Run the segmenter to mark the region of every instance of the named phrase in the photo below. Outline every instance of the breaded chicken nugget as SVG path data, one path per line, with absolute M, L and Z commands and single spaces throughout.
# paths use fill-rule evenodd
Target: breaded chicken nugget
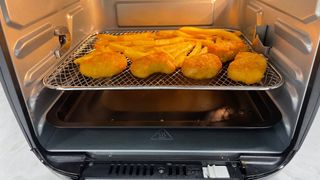
M 248 47 L 247 46 L 244 42 L 240 41 L 227 41 L 219 39 L 213 44 L 208 46 L 208 52 L 212 53 L 218 56 L 221 60 L 224 63 L 231 60 L 235 57 L 237 53 L 241 52 L 248 51 Z
M 228 77 L 233 80 L 235 81 L 242 82 L 248 85 L 260 82 L 263 77 L 267 67 L 267 61 L 263 56 L 256 53 L 246 52 L 241 52 L 239 53 L 238 53 L 233 62 L 231 62 L 228 68 Z
M 156 51 L 151 53 L 132 62 L 130 69 L 132 74 L 136 77 L 141 78 L 145 78 L 155 73 L 161 73 L 170 74 L 174 72 L 175 70 L 175 66 L 173 63 L 173 57 L 168 54 L 168 53 L 161 51 Z
M 208 79 L 213 77 L 216 76 L 222 67 L 222 64 L 219 57 L 213 54 L 207 53 L 206 54 L 202 54 L 193 56 L 185 60 L 181 68 L 183 75 L 189 78 L 196 79 Z
M 121 72 L 125 69 L 127 65 L 127 61 L 125 56 L 117 52 L 108 51 L 106 52 L 93 52 L 89 54 L 74 61 L 76 64 L 80 65 L 80 73 L 87 77 L 96 78 L 107 77 L 111 77 Z

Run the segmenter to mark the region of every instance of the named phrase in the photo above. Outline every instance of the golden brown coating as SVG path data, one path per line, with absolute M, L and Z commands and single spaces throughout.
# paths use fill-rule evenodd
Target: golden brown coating
M 235 57 L 237 53 L 242 52 L 248 51 L 248 47 L 247 46 L 244 42 L 240 41 L 227 41 L 219 39 L 213 44 L 212 45 L 208 45 L 208 52 L 212 53 L 220 57 L 221 61 L 224 63 L 231 60 Z
M 124 55 L 121 54 L 117 52 L 108 51 L 104 52 L 94 52 L 96 51 L 93 52 L 73 61 L 80 66 L 80 73 L 88 77 L 94 78 L 111 77 L 123 71 L 127 66 L 127 61 Z
M 155 51 L 141 58 L 134 60 L 131 65 L 130 69 L 132 74 L 136 77 L 141 78 L 145 78 L 155 73 L 161 73 L 170 74 L 174 72 L 175 70 L 175 66 L 173 63 L 173 57 L 168 54 L 168 53 L 161 51 Z
M 145 78 L 154 73 L 164 73 L 168 74 L 172 73 L 178 68 L 182 67 L 182 72 L 188 77 L 195 79 L 203 79 L 210 78 L 216 75 L 221 68 L 221 63 L 233 60 L 238 52 L 248 51 L 248 47 L 240 37 L 241 34 L 227 31 L 222 29 L 204 29 L 192 27 L 183 27 L 178 30 L 167 30 L 155 32 L 133 33 L 128 33 L 121 35 L 98 34 L 94 46 L 96 51 L 75 61 L 80 65 L 81 72 L 87 76 L 92 77 L 109 77 L 117 73 L 119 69 L 123 68 L 124 56 L 130 59 L 132 64 L 130 69 L 133 75 L 140 78 Z M 107 56 L 101 52 L 107 52 L 112 54 L 109 61 L 106 60 Z M 102 67 L 108 63 L 110 64 L 106 72 Z M 122 59 L 118 65 L 116 59 Z
M 222 67 L 222 64 L 219 57 L 213 54 L 207 53 L 204 54 L 196 55 L 189 58 L 185 60 L 182 66 L 182 72 L 186 77 L 194 79 L 208 79 L 213 77 L 216 76 Z
M 252 84 L 260 82 L 263 77 L 267 67 L 267 61 L 263 56 L 256 53 L 246 52 L 242 52 L 238 53 L 233 62 L 231 62 L 228 68 L 228 78 L 229 78 L 235 81 L 242 82 L 249 85 Z
M 203 29 L 195 27 L 190 27 L 186 26 L 188 27 L 183 27 L 179 29 L 181 31 L 186 33 L 197 37 L 197 38 L 201 37 L 206 39 L 206 37 L 210 37 L 214 36 L 219 37 L 226 40 L 237 41 L 241 42 L 242 41 L 240 37 L 239 38 L 238 33 L 234 33 L 227 31 L 223 29 Z

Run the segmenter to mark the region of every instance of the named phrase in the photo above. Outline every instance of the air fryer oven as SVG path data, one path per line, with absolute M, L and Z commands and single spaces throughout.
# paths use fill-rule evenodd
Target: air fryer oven
M 254 179 L 269 175 L 284 167 L 292 158 L 301 145 L 318 109 L 320 84 L 319 65 L 320 14 L 319 1 L 250 0 L 108 0 L 10 1 L 2 0 L 1 5 L 1 65 L 1 81 L 12 109 L 32 150 L 43 164 L 62 175 L 75 179 L 197 179 L 205 178 L 219 179 Z M 190 88 L 160 89 L 144 89 L 72 90 L 58 90 L 45 87 L 42 79 L 66 57 L 75 51 L 89 35 L 100 32 L 110 31 L 114 32 L 168 29 L 176 29 L 185 25 L 209 28 L 224 28 L 241 31 L 250 42 L 257 43 L 254 49 L 268 57 L 268 61 L 280 71 L 284 81 L 283 86 L 270 90 L 198 90 Z

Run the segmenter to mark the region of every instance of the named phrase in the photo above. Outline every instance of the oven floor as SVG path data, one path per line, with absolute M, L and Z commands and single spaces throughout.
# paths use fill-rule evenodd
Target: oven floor
M 265 128 L 270 127 L 281 120 L 281 115 L 269 98 L 265 94 L 256 92 L 236 91 L 201 91 L 179 90 L 152 90 L 148 91 L 81 91 L 67 92 L 63 96 L 50 111 L 47 116 L 48 121 L 55 126 L 60 128 L 115 127 L 170 127 L 181 128 L 185 127 L 192 128 L 200 127 L 221 128 Z

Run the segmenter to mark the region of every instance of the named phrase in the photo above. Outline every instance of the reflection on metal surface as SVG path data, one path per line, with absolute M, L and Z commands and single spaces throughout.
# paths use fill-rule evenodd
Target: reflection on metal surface
M 220 27 L 232 27 L 236 28 L 240 26 L 240 20 L 241 18 L 239 9 L 241 2 L 241 0 L 216 0 L 214 4 L 214 25 Z
M 182 0 L 160 1 L 140 1 L 136 1 L 122 2 L 118 2 L 116 5 L 117 22 L 119 26 L 154 26 L 187 25 L 209 25 L 213 23 L 213 2 L 210 0 L 200 0 L 196 1 L 192 0 Z
M 291 1 L 285 0 L 258 0 L 265 3 L 277 9 L 306 23 L 309 23 L 319 18 L 320 14 L 320 1 L 318 0 L 310 0 L 306 1 L 300 0 L 289 0 Z
M 273 47 L 270 51 L 270 57 L 275 60 L 273 61 L 275 65 L 278 65 L 281 70 L 282 68 L 282 72 L 286 74 L 287 74 L 287 78 L 289 78 L 293 80 L 293 81 L 297 81 L 300 83 L 302 83 L 304 79 L 303 74 L 300 68 L 295 65 L 290 59 L 279 50 L 275 47 Z
M 222 107 L 210 112 L 207 118 L 208 118 L 209 121 L 213 122 L 217 122 L 231 119 L 235 114 L 235 110 L 230 107 L 226 106 L 227 107 Z
M 173 138 L 171 134 L 165 129 L 161 129 L 157 131 L 150 139 L 152 140 L 159 141 L 159 140 L 161 141 L 165 140 L 166 141 L 171 140 L 169 141 L 173 140 Z
M 90 127 L 159 127 L 203 127 L 232 128 L 262 128 L 269 127 L 279 120 L 281 116 L 279 113 L 268 99 L 255 93 L 249 93 L 241 91 L 197 91 L 175 90 L 147 91 L 131 90 L 127 91 L 124 90 L 120 91 L 77 91 L 66 95 L 60 99 L 47 115 L 47 119 L 56 126 L 69 128 Z
M 305 31 L 289 24 L 280 19 L 278 19 L 275 23 L 275 33 L 287 41 L 293 46 L 305 53 L 310 53 L 312 50 L 312 42 L 310 38 L 310 35 Z
M 50 67 L 56 63 L 57 63 L 56 59 L 51 51 L 49 54 L 43 58 L 36 64 L 31 68 L 28 70 L 24 78 L 24 84 L 25 86 L 29 86 L 37 80 L 41 81 L 41 80 L 46 73 L 45 73 Z
M 257 33 L 257 28 L 258 26 L 261 27 L 263 22 L 262 17 L 263 11 L 261 7 L 255 3 L 251 2 L 247 5 L 247 6 L 244 17 L 245 19 L 245 26 L 244 33 L 252 42 L 255 38 Z M 262 37 L 260 37 L 262 42 L 264 42 L 264 38 L 263 40 Z
M 4 16 L 7 23 L 14 27 L 18 28 L 25 27 L 39 20 L 44 18 L 49 15 L 54 13 L 57 12 L 63 8 L 71 5 L 79 1 L 80 0 L 56 0 L 52 1 L 34 0 L 13 0 L 15 1 L 9 0 L 5 0 L 7 1 L 2 1 L 0 2 L 3 13 L 3 17 Z
M 106 109 L 113 111 L 120 111 L 143 112 L 197 112 L 210 111 L 214 109 L 217 109 L 224 104 L 236 103 L 231 101 L 227 98 L 221 98 L 226 94 L 230 94 L 220 91 L 213 91 L 215 92 L 205 91 L 198 92 L 194 91 L 183 91 L 173 90 L 153 91 L 148 91 L 128 91 L 124 92 L 118 91 L 107 91 L 98 95 L 95 103 L 101 104 Z
M 14 53 L 18 58 L 22 58 L 26 56 L 39 47 L 48 41 L 52 38 L 53 38 L 53 26 L 50 24 L 46 24 L 42 26 L 28 34 L 27 34 L 17 41 L 16 45 L 15 43 Z

